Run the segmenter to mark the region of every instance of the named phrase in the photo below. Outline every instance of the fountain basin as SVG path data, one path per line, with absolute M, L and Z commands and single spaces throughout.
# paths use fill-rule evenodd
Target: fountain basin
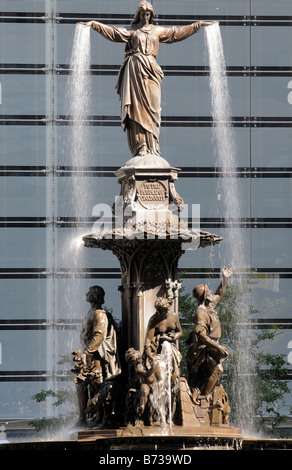
M 232 428 L 227 425 L 217 426 L 205 425 L 195 426 L 171 426 L 171 428 L 163 431 L 160 426 L 136 427 L 128 426 L 124 428 L 117 429 L 89 430 L 80 431 L 76 437 L 78 442 L 82 444 L 94 443 L 94 448 L 102 451 L 109 450 L 123 450 L 127 449 L 136 450 L 193 450 L 197 449 L 220 450 L 239 450 L 242 446 L 242 436 L 239 429 Z

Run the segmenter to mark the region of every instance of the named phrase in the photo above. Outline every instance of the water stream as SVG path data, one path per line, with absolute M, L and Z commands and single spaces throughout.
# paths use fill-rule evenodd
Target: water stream
M 73 197 L 72 206 L 76 217 L 84 217 L 89 210 L 86 195 L 87 187 L 86 178 L 79 176 L 77 170 L 81 170 L 88 165 L 89 160 L 89 156 L 92 151 L 92 147 L 90 141 L 89 127 L 87 124 L 87 120 L 91 107 L 91 77 L 89 72 L 91 56 L 90 51 L 90 28 L 78 24 L 75 29 L 70 66 L 70 73 L 68 79 L 66 100 L 68 109 L 68 117 L 70 121 L 69 153 L 68 158 L 73 171 Z
M 89 165 L 92 150 L 88 122 L 88 118 L 91 108 L 91 87 L 90 64 L 91 60 L 90 47 L 90 28 L 80 25 L 76 25 L 74 35 L 65 97 L 68 127 L 62 144 L 66 158 L 66 167 L 69 173 L 69 178 L 64 177 L 62 183 L 65 189 L 64 202 L 64 216 L 72 218 L 73 224 L 62 230 L 60 235 L 61 239 L 59 261 L 61 268 L 65 267 L 62 296 L 62 317 L 69 321 L 83 318 L 86 308 L 85 296 L 88 286 L 84 278 L 84 271 L 88 266 L 87 254 L 81 237 L 88 232 L 88 227 L 82 221 L 90 216 L 91 207 L 88 203 L 90 186 L 84 172 Z M 75 331 L 68 330 L 66 349 L 70 352 L 77 348 L 79 344 L 79 334 Z
M 168 341 L 164 341 L 162 345 L 161 352 L 159 356 L 161 376 L 161 379 L 154 383 L 152 395 L 150 397 L 151 402 L 156 418 L 161 424 L 163 434 L 168 434 L 172 428 L 172 384 L 171 380 L 172 376 L 172 352 L 171 345 Z
M 236 425 L 240 427 L 244 433 L 249 435 L 253 434 L 254 406 L 254 395 L 253 374 L 254 366 L 251 354 L 251 330 L 248 325 L 250 320 L 249 302 L 247 296 L 246 272 L 249 265 L 249 253 L 246 242 L 244 230 L 238 222 L 242 219 L 241 201 L 243 196 L 240 191 L 239 179 L 236 175 L 237 160 L 235 135 L 232 125 L 232 115 L 222 38 L 219 23 L 216 23 L 204 29 L 205 44 L 208 55 L 210 70 L 211 105 L 213 122 L 213 143 L 216 162 L 215 165 L 218 171 L 217 202 L 221 208 L 220 215 L 224 214 L 226 225 L 223 237 L 224 251 L 226 259 L 222 260 L 222 264 L 233 264 L 234 274 L 230 282 L 237 283 L 239 296 L 233 314 L 233 354 L 236 358 L 236 365 L 232 372 L 232 388 L 229 393 L 232 397 L 232 408 L 237 421 Z
M 86 251 L 81 237 L 87 233 L 89 228 L 82 224 L 82 219 L 86 218 L 92 207 L 88 207 L 89 191 L 88 178 L 84 177 L 84 169 L 89 166 L 90 157 L 92 150 L 88 122 L 91 106 L 91 77 L 89 72 L 91 59 L 90 50 L 90 28 L 78 25 L 75 28 L 71 52 L 69 71 L 64 99 L 66 108 L 67 126 L 66 131 L 60 133 L 62 139 L 60 143 L 66 168 L 70 177 L 64 176 L 60 181 L 60 186 L 63 190 L 62 207 L 62 216 L 72 218 L 73 224 L 69 224 L 58 231 L 58 254 L 57 267 L 61 273 L 58 282 L 58 300 L 59 318 L 65 320 L 62 332 L 59 324 L 58 342 L 56 354 L 56 362 L 68 356 L 64 366 L 66 371 L 75 365 L 71 362 L 71 352 L 79 347 L 79 333 L 75 327 L 67 327 L 67 324 L 73 324 L 83 318 L 87 308 L 85 296 L 88 289 L 88 284 L 84 277 L 84 271 L 87 267 Z M 72 422 L 66 427 L 61 426 L 54 435 L 55 439 L 67 439 L 71 432 Z M 56 408 L 55 412 L 65 415 L 73 412 L 69 404 L 65 409 Z M 61 368 L 57 362 L 56 369 Z M 75 416 L 71 419 L 76 420 Z

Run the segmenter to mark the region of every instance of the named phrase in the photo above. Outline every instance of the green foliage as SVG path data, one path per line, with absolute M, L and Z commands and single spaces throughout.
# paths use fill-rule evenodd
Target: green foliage
M 191 294 L 187 293 L 183 293 L 185 289 L 183 284 L 180 291 L 179 301 L 179 305 L 180 321 L 183 331 L 183 335 L 180 341 L 179 349 L 182 355 L 181 368 L 181 375 L 187 377 L 187 373 L 186 356 L 188 348 L 186 341 L 193 329 L 193 316 L 195 312 L 197 305 Z
M 34 428 L 36 432 L 40 433 L 42 437 L 51 438 L 58 432 L 59 433 L 67 429 L 72 424 L 72 420 L 76 417 L 76 395 L 72 389 L 68 387 L 68 388 L 60 390 L 56 392 L 52 390 L 42 390 L 32 397 L 37 403 L 48 403 L 51 397 L 55 400 L 50 404 L 55 407 L 64 406 L 63 414 L 53 417 L 44 417 L 40 419 L 31 420 L 28 424 Z
M 33 396 L 32 395 L 32 399 L 36 401 L 37 403 L 44 402 L 45 402 L 48 397 L 52 397 L 56 399 L 57 400 L 51 404 L 54 406 L 59 406 L 63 404 L 67 404 L 69 402 L 74 404 L 76 401 L 75 397 L 75 393 L 71 389 L 67 388 L 69 389 L 62 389 L 56 392 L 55 392 L 51 390 L 42 390 Z
M 31 420 L 29 423 L 37 432 L 48 438 L 65 429 L 72 424 L 72 420 L 76 419 L 77 401 L 76 391 L 75 391 L 74 387 L 68 387 L 60 389 L 56 391 L 50 390 L 42 390 L 33 396 L 31 398 L 37 402 L 35 403 L 44 403 L 49 404 L 54 407 L 62 407 L 63 414 L 59 413 L 57 417 L 44 417 L 40 419 Z M 72 354 L 62 356 L 58 363 L 63 364 L 69 363 L 72 367 Z
M 53 437 L 56 433 L 61 431 L 67 428 L 67 426 L 71 424 L 71 416 L 58 416 L 60 417 L 48 418 L 44 417 L 40 419 L 30 421 L 29 424 L 30 426 L 34 427 L 35 431 L 41 434 L 45 437 Z
M 288 381 L 283 379 L 287 375 L 288 371 L 286 357 L 284 354 L 279 354 L 263 353 L 260 348 L 260 344 L 267 341 L 273 341 L 282 332 L 278 329 L 260 331 L 257 336 L 258 342 L 256 346 L 257 351 L 256 378 L 255 382 L 257 405 L 262 416 L 269 416 L 268 420 L 260 419 L 261 428 L 267 433 L 276 436 L 282 434 L 275 428 L 285 420 L 285 416 L 282 416 L 277 409 L 281 403 L 284 403 L 284 395 L 290 392 Z

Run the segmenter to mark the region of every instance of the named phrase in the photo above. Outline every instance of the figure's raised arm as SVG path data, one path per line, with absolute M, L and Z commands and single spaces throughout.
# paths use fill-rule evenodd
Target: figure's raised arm
M 124 27 L 118 27 L 106 25 L 97 21 L 92 20 L 86 23 L 77 23 L 86 26 L 91 27 L 105 38 L 113 42 L 128 42 L 129 39 L 131 35 L 131 31 Z
M 169 28 L 165 27 L 161 27 L 159 33 L 159 41 L 163 43 L 169 43 L 178 42 L 186 39 L 200 30 L 202 26 L 207 26 L 213 24 L 213 22 L 199 21 L 191 24 L 179 27 L 174 26 Z
M 231 266 L 229 265 L 226 267 L 221 268 L 222 280 L 215 293 L 214 296 L 216 299 L 216 301 L 214 302 L 218 303 L 219 301 L 225 293 L 227 285 L 227 281 L 231 276 L 233 272 L 233 270 Z

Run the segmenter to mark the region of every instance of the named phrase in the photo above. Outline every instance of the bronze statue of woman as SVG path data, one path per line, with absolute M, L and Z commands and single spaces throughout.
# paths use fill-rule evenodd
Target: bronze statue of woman
M 141 1 L 138 5 L 137 12 L 131 25 L 127 27 L 113 27 L 94 21 L 79 23 L 91 27 L 109 41 L 125 43 L 125 58 L 119 73 L 116 87 L 121 103 L 121 122 L 123 129 L 127 131 L 128 143 L 132 156 L 160 155 L 159 138 L 161 117 L 160 113 L 161 99 L 161 84 L 163 77 L 163 72 L 156 60 L 160 43 L 171 43 L 181 41 L 196 33 L 202 27 L 213 23 L 200 21 L 192 24 L 180 27 L 161 27 L 153 24 L 155 15 L 153 7 L 148 1 Z

